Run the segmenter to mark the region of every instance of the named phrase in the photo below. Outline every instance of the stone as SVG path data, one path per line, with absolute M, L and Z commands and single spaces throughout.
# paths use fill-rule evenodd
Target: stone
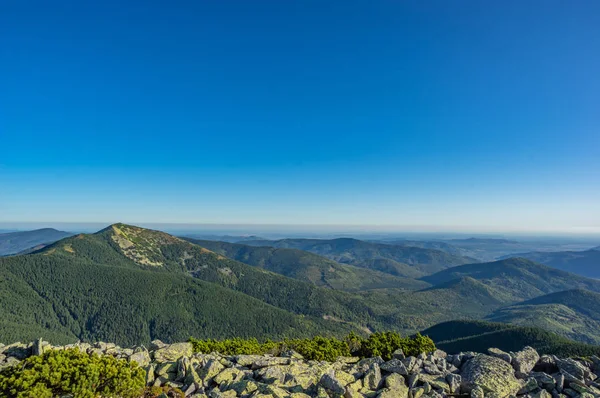
M 193 355 L 193 347 L 191 343 L 177 343 L 169 345 L 154 351 L 154 358 L 157 362 L 176 361 L 182 357 L 189 357 Z
M 40 338 L 34 342 L 31 351 L 32 349 L 32 355 L 38 356 L 43 355 L 44 351 L 44 343 L 42 339 Z
M 510 364 L 511 362 L 512 364 L 512 356 L 508 353 L 501 350 L 497 348 L 490 348 L 487 350 L 489 355 L 492 356 L 499 358 L 505 361 Z
M 449 374 L 446 376 L 446 380 L 448 384 L 450 389 L 450 393 L 458 393 L 460 390 L 461 381 L 461 376 L 457 374 Z
M 258 390 L 258 386 L 256 382 L 252 380 L 244 379 L 245 380 L 240 380 L 232 383 L 227 386 L 228 389 L 236 391 L 237 394 L 241 396 L 250 394 Z
M 262 358 L 257 360 L 252 363 L 252 369 L 258 369 L 271 366 L 278 365 L 286 365 L 290 364 L 290 359 L 286 357 L 276 357 L 266 358 L 262 357 Z
M 325 389 L 329 395 L 338 396 L 342 396 L 345 394 L 346 390 L 345 386 L 342 381 L 336 378 L 334 373 L 330 372 L 323 375 L 319 382 L 319 386 Z
M 245 374 L 242 370 L 234 368 L 226 368 L 213 378 L 213 381 L 220 386 L 225 383 L 230 383 L 242 379 Z
M 485 394 L 482 388 L 478 386 L 471 390 L 470 395 L 471 398 L 485 398 Z
M 391 360 L 386 362 L 380 365 L 381 370 L 392 373 L 397 373 L 403 375 L 408 375 L 408 371 L 406 367 L 402 361 L 398 359 L 393 359 Z
M 564 387 L 565 377 L 562 373 L 559 373 L 552 376 L 555 381 L 555 387 L 556 389 L 559 393 L 562 392 L 562 391 Z
M 365 387 L 371 390 L 377 390 L 381 384 L 382 378 L 381 374 L 380 367 L 377 363 L 373 363 L 368 370 L 365 375 L 364 380 Z
M 397 389 L 385 388 L 378 392 L 377 398 L 407 398 L 408 396 L 409 391 L 407 387 L 403 385 L 403 387 Z
M 534 348 L 527 346 L 522 350 L 512 354 L 512 364 L 515 371 L 520 373 L 525 374 L 529 373 L 534 367 L 540 358 L 539 354 L 537 352 Z
M 218 360 L 212 359 L 207 362 L 205 366 L 201 368 L 198 372 L 200 378 L 204 387 L 209 387 L 212 382 L 214 377 L 220 373 L 224 368 L 224 367 Z
M 401 375 L 397 373 L 392 373 L 392 374 L 386 377 L 384 383 L 386 388 L 394 389 L 406 386 L 404 377 Z
M 517 395 L 520 395 L 527 394 L 534 391 L 538 389 L 538 381 L 534 378 L 533 377 L 529 377 L 526 381 L 525 383 L 518 392 Z
M 484 392 L 487 398 L 504 398 L 516 393 L 521 387 L 521 385 L 514 375 L 514 371 L 511 365 L 504 361 L 498 358 L 483 354 L 479 354 L 467 362 L 463 367 L 461 371 L 461 376 L 462 380 L 461 389 L 465 392 L 470 392 L 478 387 Z
M 590 373 L 588 369 L 587 369 L 580 363 L 571 358 L 565 359 L 557 359 L 556 364 L 559 369 L 560 373 L 564 375 L 566 381 L 578 381 L 585 382 L 586 374 Z
M 234 357 L 234 360 L 238 365 L 246 367 L 251 367 L 253 363 L 259 361 L 264 358 L 263 357 L 259 355 L 239 355 Z
M 175 362 L 166 362 L 156 366 L 156 370 L 155 371 L 156 375 L 161 376 L 163 376 L 169 373 L 172 373 L 177 372 L 177 363 Z
M 395 350 L 392 354 L 392 358 L 401 360 L 406 358 L 406 357 L 402 349 L 398 348 L 400 349 Z
M 144 350 L 142 351 L 136 352 L 130 355 L 129 357 L 129 361 L 137 362 L 139 366 L 144 367 L 148 366 L 150 363 L 151 359 L 149 354 L 148 351 Z
M 538 361 L 536 365 L 533 370 L 537 372 L 543 372 L 548 374 L 552 374 L 558 372 L 558 368 L 555 361 L 554 357 L 547 355 L 542 355 Z
M 534 394 L 532 398 L 552 398 L 552 394 L 549 392 L 545 390 L 540 390 L 540 391 Z

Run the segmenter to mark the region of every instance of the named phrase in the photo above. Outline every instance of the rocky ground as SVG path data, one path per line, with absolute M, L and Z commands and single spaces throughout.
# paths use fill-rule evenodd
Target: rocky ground
M 540 357 L 533 348 L 527 347 L 516 353 L 508 353 L 492 348 L 486 354 L 469 352 L 450 355 L 440 350 L 415 357 L 406 357 L 398 350 L 390 361 L 385 361 L 379 357 L 363 359 L 352 357 L 339 358 L 336 362 L 308 361 L 292 350 L 281 356 L 255 355 L 222 356 L 216 353 L 206 354 L 194 354 L 190 343 L 165 344 L 155 340 L 150 347 L 121 348 L 109 343 L 79 344 L 55 348 L 40 340 L 30 344 L 17 343 L 7 346 L 0 345 L 0 368 L 17 364 L 30 355 L 37 355 L 51 349 L 78 347 L 84 351 L 121 358 L 136 362 L 147 370 L 147 385 L 176 387 L 185 392 L 186 397 L 232 398 L 237 397 L 260 398 L 303 398 L 307 397 L 338 398 L 376 397 L 383 398 L 412 398 L 460 396 L 469 397 L 532 397 L 539 398 L 562 397 L 600 397 L 600 384 L 595 381 L 600 373 L 600 357 L 585 359 L 561 358 L 545 355 Z

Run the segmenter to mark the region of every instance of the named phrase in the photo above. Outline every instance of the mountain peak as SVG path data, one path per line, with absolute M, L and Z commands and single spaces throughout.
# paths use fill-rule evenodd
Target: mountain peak
M 115 223 L 99 232 L 99 234 L 107 234 L 114 243 L 118 245 L 123 254 L 138 264 L 152 266 L 163 266 L 162 255 L 160 250 L 163 245 L 173 243 L 183 242 L 182 240 L 173 236 L 163 232 L 121 223 Z

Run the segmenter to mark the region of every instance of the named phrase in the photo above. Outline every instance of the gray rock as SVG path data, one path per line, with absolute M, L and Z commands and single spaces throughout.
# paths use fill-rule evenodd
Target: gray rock
M 158 362 L 172 361 L 176 361 L 182 357 L 191 357 L 193 354 L 193 347 L 191 343 L 177 343 L 165 346 L 154 351 L 154 359 Z
M 340 397 L 344 395 L 346 391 L 344 384 L 339 380 L 338 380 L 333 372 L 330 372 L 323 375 L 320 380 L 319 385 L 327 391 L 329 395 L 340 396 Z
M 406 357 L 402 349 L 399 348 L 393 352 L 392 357 L 393 359 L 397 359 L 401 360 L 405 358 L 407 358 Z
M 510 364 L 498 358 L 489 356 L 484 354 L 479 354 L 467 362 L 461 370 L 462 383 L 460 388 L 466 392 L 470 392 L 478 387 L 484 392 L 487 398 L 504 398 L 516 393 L 521 387 L 519 381 L 515 378 L 513 369 Z
M 382 378 L 380 368 L 377 363 L 373 363 L 368 370 L 365 375 L 364 379 L 364 383 L 365 387 L 371 390 L 377 390 L 381 384 Z
M 489 348 L 488 350 L 488 354 L 495 357 L 499 358 L 509 363 L 512 363 L 512 356 L 508 353 L 501 350 L 497 348 Z
M 485 394 L 483 389 L 481 387 L 477 386 L 471 390 L 470 395 L 471 398 L 485 398 Z
M 384 363 L 380 365 L 381 370 L 392 373 L 397 373 L 403 375 L 408 375 L 408 372 L 405 365 L 404 364 L 401 360 L 395 358 L 391 360 Z
M 515 353 L 512 353 L 512 364 L 515 371 L 520 373 L 525 374 L 529 373 L 534 367 L 540 358 L 539 354 L 537 352 L 534 348 L 530 347 L 525 347 L 524 349 Z
M 460 390 L 460 388 L 462 380 L 460 375 L 456 374 L 449 374 L 446 376 L 446 380 L 449 386 L 451 394 L 452 393 L 458 393 Z
M 583 365 L 571 358 L 565 359 L 557 359 L 556 364 L 559 369 L 560 373 L 564 375 L 566 381 L 578 381 L 585 382 L 586 375 L 590 372 Z
M 138 363 L 141 367 L 145 367 L 149 365 L 151 360 L 149 353 L 145 350 L 135 352 L 129 356 L 129 360 Z

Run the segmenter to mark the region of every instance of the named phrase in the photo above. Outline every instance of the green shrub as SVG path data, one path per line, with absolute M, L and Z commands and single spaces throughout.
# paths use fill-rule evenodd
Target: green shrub
M 416 356 L 422 353 L 431 352 L 436 349 L 434 342 L 429 337 L 423 336 L 418 333 L 413 337 L 402 337 L 398 332 L 378 332 L 370 335 L 367 339 L 362 339 L 361 346 L 357 351 L 358 355 L 362 357 L 371 357 L 380 356 L 386 360 L 391 359 L 394 351 L 400 349 L 408 356 Z
M 135 363 L 130 363 L 125 360 L 118 360 L 111 356 L 103 356 L 91 355 L 81 352 L 77 348 L 67 350 L 52 350 L 40 356 L 31 356 L 16 366 L 4 369 L 0 373 L 0 396 L 6 396 L 20 398 L 49 398 L 70 394 L 79 398 L 94 398 L 99 396 L 106 397 L 132 398 L 141 396 L 145 383 L 145 371 Z
M 279 343 L 275 343 L 269 340 L 263 343 L 259 343 L 257 339 L 253 338 L 247 339 L 236 338 L 224 340 L 216 340 L 212 339 L 206 340 L 200 340 L 192 338 L 189 340 L 192 344 L 195 352 L 205 353 L 218 352 L 224 355 L 249 355 L 256 354 L 277 353 L 279 350 Z
M 363 358 L 379 356 L 387 360 L 391 358 L 394 351 L 401 348 L 406 355 L 417 355 L 423 352 L 433 352 L 436 348 L 431 338 L 418 334 L 413 337 L 402 337 L 398 332 L 380 332 L 372 334 L 367 338 L 363 338 L 354 333 L 350 333 L 344 340 L 319 336 L 303 339 L 289 339 L 279 342 L 268 341 L 261 343 L 256 339 L 243 339 L 237 338 L 219 341 L 215 340 L 200 340 L 192 338 L 190 340 L 194 347 L 194 351 L 203 353 L 218 352 L 224 355 L 261 355 L 267 353 L 277 355 L 290 349 L 296 351 L 309 360 L 319 360 L 333 361 L 342 356 L 359 356 Z
M 301 354 L 305 359 L 321 361 L 334 361 L 341 356 L 350 356 L 351 354 L 348 343 L 334 338 L 328 338 L 317 336 L 310 339 L 301 339 L 285 340 L 282 344 L 282 350 L 291 349 Z

